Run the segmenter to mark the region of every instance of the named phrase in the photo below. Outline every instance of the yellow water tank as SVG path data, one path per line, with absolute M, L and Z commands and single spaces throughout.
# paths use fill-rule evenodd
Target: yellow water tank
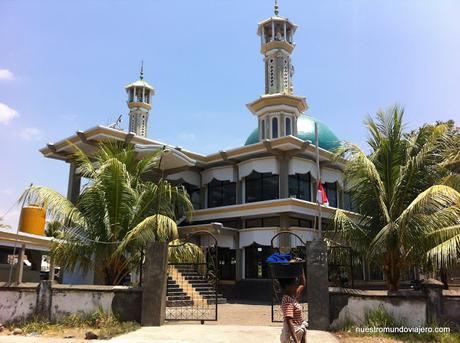
M 29 205 L 22 208 L 19 224 L 19 230 L 22 232 L 38 235 L 45 236 L 45 230 L 46 212 L 44 208 L 32 205 Z

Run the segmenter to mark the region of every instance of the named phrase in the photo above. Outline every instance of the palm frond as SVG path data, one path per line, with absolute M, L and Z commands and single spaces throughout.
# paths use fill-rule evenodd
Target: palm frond
M 188 242 L 184 242 L 179 239 L 175 239 L 169 243 L 168 256 L 168 263 L 201 263 L 205 262 L 205 255 L 201 247 L 195 244 Z

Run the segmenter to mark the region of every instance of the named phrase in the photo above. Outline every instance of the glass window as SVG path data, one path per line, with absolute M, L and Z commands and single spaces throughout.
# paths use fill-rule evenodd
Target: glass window
M 187 183 L 183 183 L 183 186 L 187 192 L 189 196 L 192 203 L 194 209 L 200 209 L 201 207 L 201 203 L 200 188 L 194 185 L 189 184 Z
M 329 204 L 329 206 L 333 207 L 337 207 L 338 202 L 337 195 L 337 184 L 335 183 L 324 183 L 324 189 L 325 189 Z
M 245 178 L 245 197 L 247 203 L 266 200 L 279 199 L 279 180 L 278 175 L 269 173 L 263 173 L 253 172 Z
M 292 134 L 291 125 L 291 118 L 287 117 L 285 121 L 285 127 L 286 135 L 290 135 Z
M 213 179 L 208 185 L 208 207 L 214 207 L 221 206 L 232 205 L 236 204 L 236 183 L 228 181 L 221 181 Z
M 257 218 L 247 219 L 245 223 L 245 227 L 247 228 L 264 227 L 279 227 L 280 225 L 280 218 L 278 217 L 269 217 L 267 218 Z
M 264 118 L 261 122 L 261 138 L 262 140 L 265 139 L 265 120 Z
M 305 219 L 299 218 L 295 218 L 291 217 L 289 220 L 289 224 L 290 226 L 306 228 L 313 228 L 313 224 L 312 220 Z
M 246 228 L 252 228 L 259 227 L 263 227 L 263 222 L 261 218 L 255 218 L 253 219 L 247 219 L 246 222 Z
M 289 197 L 292 197 L 308 201 L 311 201 L 311 173 L 301 174 L 289 175 Z
M 267 218 L 263 218 L 263 226 L 266 227 L 279 227 L 280 225 L 280 218 L 278 217 L 271 217 Z
M 272 118 L 272 138 L 278 138 L 278 119 L 279 118 L 276 117 Z

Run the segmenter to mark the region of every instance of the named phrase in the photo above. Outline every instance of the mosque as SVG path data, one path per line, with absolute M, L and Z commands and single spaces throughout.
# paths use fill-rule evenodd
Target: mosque
M 318 205 L 315 200 L 318 174 L 315 140 L 315 122 L 318 128 L 319 168 L 322 182 L 330 205 L 321 207 L 322 226 L 327 226 L 336 208 L 345 209 L 350 216 L 355 217 L 343 178 L 343 161 L 332 161 L 333 152 L 340 144 L 340 140 L 325 123 L 309 115 L 306 98 L 295 94 L 292 79 L 294 70 L 291 57 L 295 48 L 294 37 L 298 26 L 280 14 L 276 4 L 274 15 L 258 24 L 257 33 L 259 37 L 265 68 L 265 92 L 246 106 L 257 121 L 257 127 L 251 131 L 243 145 L 236 148 L 204 155 L 157 141 L 148 137 L 148 122 L 155 90 L 144 78 L 142 69 L 139 80 L 125 86 L 129 111 L 129 131 L 124 131 L 114 126 L 96 126 L 87 130 L 78 132 L 57 142 L 49 144 L 40 150 L 45 157 L 60 160 L 69 164 L 68 199 L 75 202 L 81 187 L 81 178 L 72 159 L 73 144 L 88 153 L 94 152 L 100 141 L 119 141 L 134 144 L 140 157 L 165 146 L 167 151 L 161 166 L 171 183 L 183 185 L 189 194 L 195 210 L 192 223 L 181 223 L 180 231 L 191 232 L 205 229 L 214 233 L 218 241 L 219 263 L 221 267 L 219 279 L 231 283 L 247 279 L 265 279 L 269 277 L 265 259 L 271 252 L 271 238 L 280 231 L 290 231 L 299 235 L 303 240 L 310 241 L 318 237 Z M 64 274 L 64 283 L 84 282 L 71 275 Z M 281 242 L 276 240 L 275 244 L 296 245 L 290 237 Z M 206 247 L 208 238 L 203 236 L 200 243 Z

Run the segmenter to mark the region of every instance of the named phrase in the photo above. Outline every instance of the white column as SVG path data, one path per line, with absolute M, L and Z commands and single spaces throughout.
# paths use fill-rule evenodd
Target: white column
M 274 27 L 275 29 L 274 21 L 272 21 L 272 40 L 273 42 L 275 38 L 275 34 Z
M 264 26 L 262 26 L 261 37 L 262 46 L 264 43 L 265 45 L 265 37 Z
M 15 282 L 19 284 L 23 282 L 23 275 L 25 251 L 25 246 L 26 245 L 22 244 L 18 256 L 18 261 L 16 265 L 15 276 Z
M 145 87 L 143 87 L 142 90 L 142 102 L 145 102 Z
M 284 24 L 284 40 L 287 41 L 287 26 L 285 21 Z

